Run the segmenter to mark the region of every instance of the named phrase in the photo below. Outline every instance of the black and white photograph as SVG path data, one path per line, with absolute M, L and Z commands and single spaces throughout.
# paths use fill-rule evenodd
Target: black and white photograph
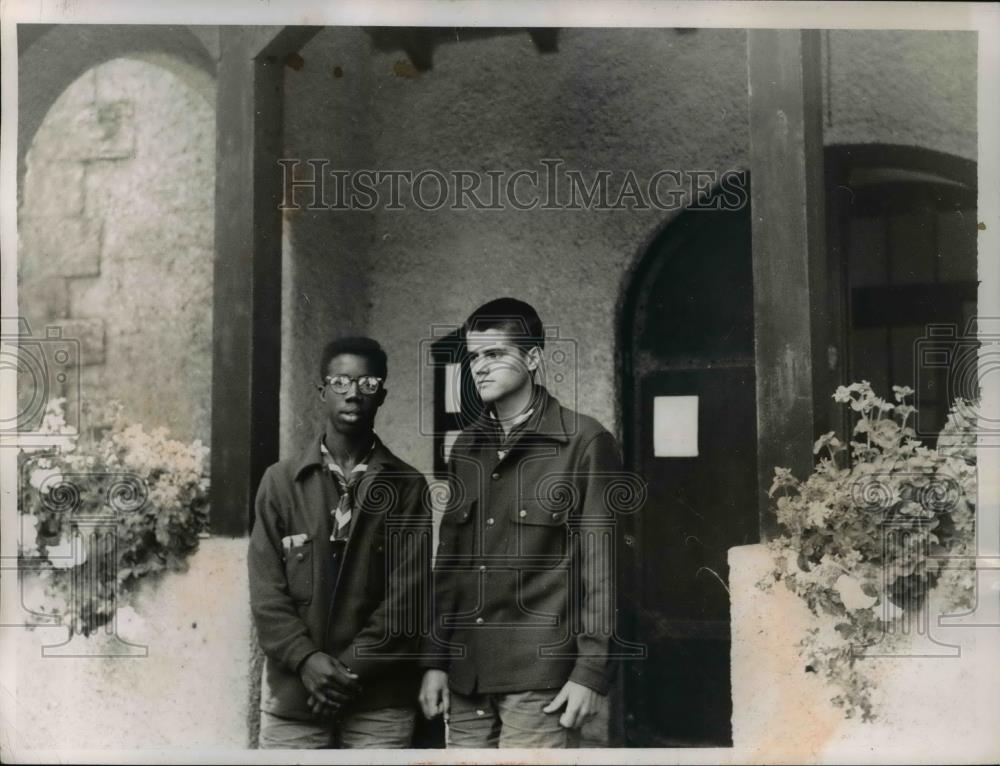
M 0 440 L 0 758 L 9 763 L 995 763 L 1000 757 L 1000 109 L 1000 5 L 995 3 L 619 2 L 357 2 L 3 0 L 2 13 Z

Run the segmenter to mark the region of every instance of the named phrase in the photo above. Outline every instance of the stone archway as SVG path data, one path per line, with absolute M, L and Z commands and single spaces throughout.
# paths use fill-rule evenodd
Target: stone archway
M 214 81 L 218 52 L 208 31 L 216 28 L 194 28 L 160 25 L 130 25 L 126 28 L 114 25 L 18 25 L 18 194 L 23 186 L 26 153 L 36 133 L 52 106 L 62 93 L 84 73 L 105 62 L 124 57 L 146 58 L 173 72 L 209 98 L 214 99 Z
M 63 336 L 80 341 L 80 396 L 91 405 L 115 398 L 124 404 L 126 416 L 148 427 L 167 426 L 177 438 L 208 441 L 210 431 L 215 155 L 214 81 L 205 71 L 160 55 L 112 59 L 86 70 L 57 96 L 38 125 L 26 151 L 19 215 L 19 309 L 36 335 L 52 324 L 61 327 Z

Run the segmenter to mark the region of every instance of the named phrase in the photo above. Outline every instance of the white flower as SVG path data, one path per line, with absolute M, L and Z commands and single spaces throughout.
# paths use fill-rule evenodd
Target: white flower
M 834 586 L 845 608 L 851 611 L 868 608 L 877 602 L 877 598 L 866 594 L 861 588 L 859 581 L 850 575 L 843 574 L 836 581 Z
M 892 411 L 896 406 L 879 397 L 872 396 L 871 401 L 872 405 L 876 407 L 881 411 Z
M 912 406 L 903 404 L 896 405 L 896 414 L 905 420 L 909 418 L 915 411 L 916 413 L 916 408 Z
M 819 527 L 824 525 L 831 511 L 831 509 L 823 503 L 814 501 L 808 504 L 807 509 L 807 521 L 810 526 Z
M 901 437 L 901 428 L 896 422 L 886 419 L 882 419 L 875 422 L 871 429 L 871 438 L 875 443 L 884 448 L 890 448 L 896 445 Z
M 827 447 L 832 451 L 836 451 L 842 448 L 843 446 L 842 442 L 837 438 L 834 431 L 829 431 L 821 436 L 815 441 L 813 451 L 814 454 L 818 454 L 823 447 Z
M 61 474 L 60 469 L 39 467 L 31 471 L 29 478 L 30 485 L 36 489 L 41 490 L 43 484 L 53 477 L 59 477 Z M 56 480 L 45 489 L 50 490 L 52 486 L 59 482 Z
M 833 396 L 834 400 L 839 403 L 848 403 L 851 399 L 851 391 L 845 386 L 837 386 L 837 388 Z

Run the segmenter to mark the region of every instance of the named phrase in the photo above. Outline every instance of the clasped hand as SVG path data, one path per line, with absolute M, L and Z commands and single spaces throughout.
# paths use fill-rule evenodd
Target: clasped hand
M 300 677 L 309 694 L 308 704 L 315 715 L 335 715 L 362 691 L 358 676 L 336 658 L 322 652 L 315 652 L 306 659 L 300 670 Z

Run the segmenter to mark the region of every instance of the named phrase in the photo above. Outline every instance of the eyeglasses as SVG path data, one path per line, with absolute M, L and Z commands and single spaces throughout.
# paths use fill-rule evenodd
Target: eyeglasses
M 336 394 L 344 394 L 349 391 L 352 382 L 357 382 L 357 387 L 359 392 L 366 395 L 373 395 L 379 391 L 383 382 L 383 378 L 370 375 L 364 375 L 356 378 L 341 374 L 340 375 L 326 376 L 324 380 Z

